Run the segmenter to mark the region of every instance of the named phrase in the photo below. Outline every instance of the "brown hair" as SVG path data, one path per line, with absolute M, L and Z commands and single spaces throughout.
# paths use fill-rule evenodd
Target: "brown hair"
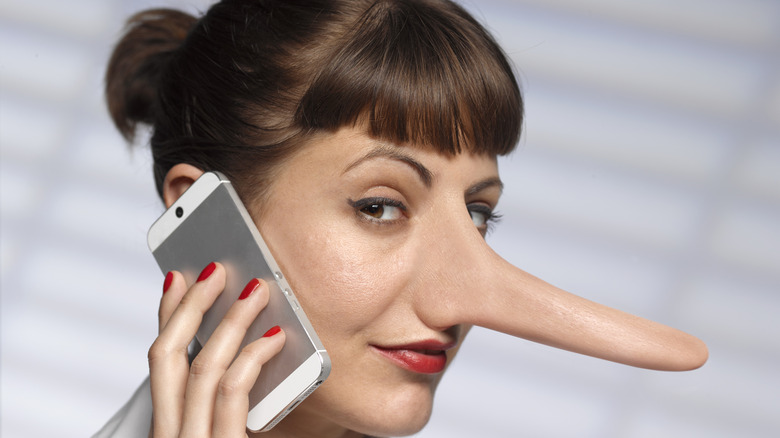
M 226 173 L 246 200 L 263 195 L 271 171 L 301 144 L 320 132 L 332 132 L 346 125 L 365 124 L 371 136 L 399 144 L 410 143 L 432 147 L 443 153 L 454 154 L 467 150 L 478 154 L 507 154 L 515 147 L 520 135 L 523 114 L 521 95 L 507 57 L 484 28 L 459 6 L 447 0 L 321 0 L 299 1 L 225 0 L 213 5 L 200 20 L 179 11 L 164 9 L 146 10 L 130 18 L 125 33 L 113 52 L 106 75 L 106 92 L 109 111 L 120 132 L 132 142 L 138 122 L 151 126 L 154 175 L 159 192 L 168 169 L 178 163 L 189 163 L 203 170 L 217 170 Z

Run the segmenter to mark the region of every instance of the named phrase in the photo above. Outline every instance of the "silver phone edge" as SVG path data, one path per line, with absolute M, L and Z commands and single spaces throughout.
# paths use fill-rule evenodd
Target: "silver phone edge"
M 256 227 L 248 227 L 251 233 L 273 273 L 279 287 L 315 349 L 310 357 L 317 357 L 319 364 L 319 375 L 311 379 L 312 383 L 305 387 L 296 398 L 279 409 L 279 413 L 260 429 L 255 429 L 249 425 L 249 417 L 247 423 L 247 428 L 254 432 L 270 430 L 284 418 L 300 403 L 322 384 L 329 375 L 331 370 L 331 362 L 328 354 L 317 334 L 295 296 L 262 237 Z M 147 244 L 152 253 L 164 243 L 166 239 L 186 218 L 193 210 L 192 206 L 197 206 L 220 186 L 224 185 L 228 192 L 239 202 L 235 203 L 242 217 L 250 223 L 255 224 L 229 180 L 222 173 L 215 171 L 205 172 L 199 179 L 204 178 L 207 185 L 200 184 L 201 190 L 187 190 L 168 208 L 161 215 L 151 226 L 147 234 Z M 183 215 L 174 219 L 170 216 L 176 216 L 176 209 L 179 205 L 183 207 Z M 290 385 L 286 378 L 277 388 Z M 308 360 L 298 368 L 304 367 Z M 261 405 L 262 401 L 254 407 Z

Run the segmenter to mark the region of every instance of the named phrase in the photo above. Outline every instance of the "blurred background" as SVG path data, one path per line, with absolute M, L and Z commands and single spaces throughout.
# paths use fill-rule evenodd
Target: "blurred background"
M 527 103 L 526 131 L 517 152 L 499 163 L 507 189 L 498 209 L 505 217 L 488 240 L 506 259 L 560 287 L 599 302 L 683 329 L 704 339 L 710 348 L 710 362 L 692 373 L 667 373 L 636 369 L 557 350 L 476 328 L 441 384 L 433 419 L 419 437 L 776 437 L 780 428 L 780 151 L 780 2 L 769 0 L 468 0 L 464 5 L 492 30 L 516 65 Z M 123 404 L 147 373 L 146 352 L 156 333 L 156 310 L 163 278 L 145 245 L 146 229 L 163 210 L 153 187 L 147 148 L 128 149 L 110 123 L 102 101 L 102 77 L 106 60 L 126 18 L 136 10 L 168 4 L 194 12 L 208 7 L 204 0 L 3 0 L 0 5 L 0 181 L 2 409 L 2 437 L 90 436 Z

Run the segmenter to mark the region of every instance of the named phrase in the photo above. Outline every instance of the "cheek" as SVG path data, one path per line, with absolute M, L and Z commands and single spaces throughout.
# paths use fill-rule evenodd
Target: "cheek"
M 376 239 L 369 234 L 358 232 L 353 224 L 336 225 L 332 222 L 282 221 L 267 223 L 268 244 L 309 317 L 323 340 L 341 335 L 353 335 L 381 319 L 382 314 L 388 310 L 408 284 L 412 268 L 407 257 L 403 257 L 402 248 L 378 247 Z

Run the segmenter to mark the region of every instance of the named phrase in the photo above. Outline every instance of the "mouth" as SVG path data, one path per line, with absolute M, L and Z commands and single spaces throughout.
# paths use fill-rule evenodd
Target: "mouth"
M 417 343 L 394 346 L 384 346 L 370 345 L 375 351 L 398 366 L 412 372 L 422 374 L 436 374 L 441 373 L 445 369 L 447 362 L 446 350 L 454 347 L 455 343 L 443 343 L 436 341 L 424 341 Z

